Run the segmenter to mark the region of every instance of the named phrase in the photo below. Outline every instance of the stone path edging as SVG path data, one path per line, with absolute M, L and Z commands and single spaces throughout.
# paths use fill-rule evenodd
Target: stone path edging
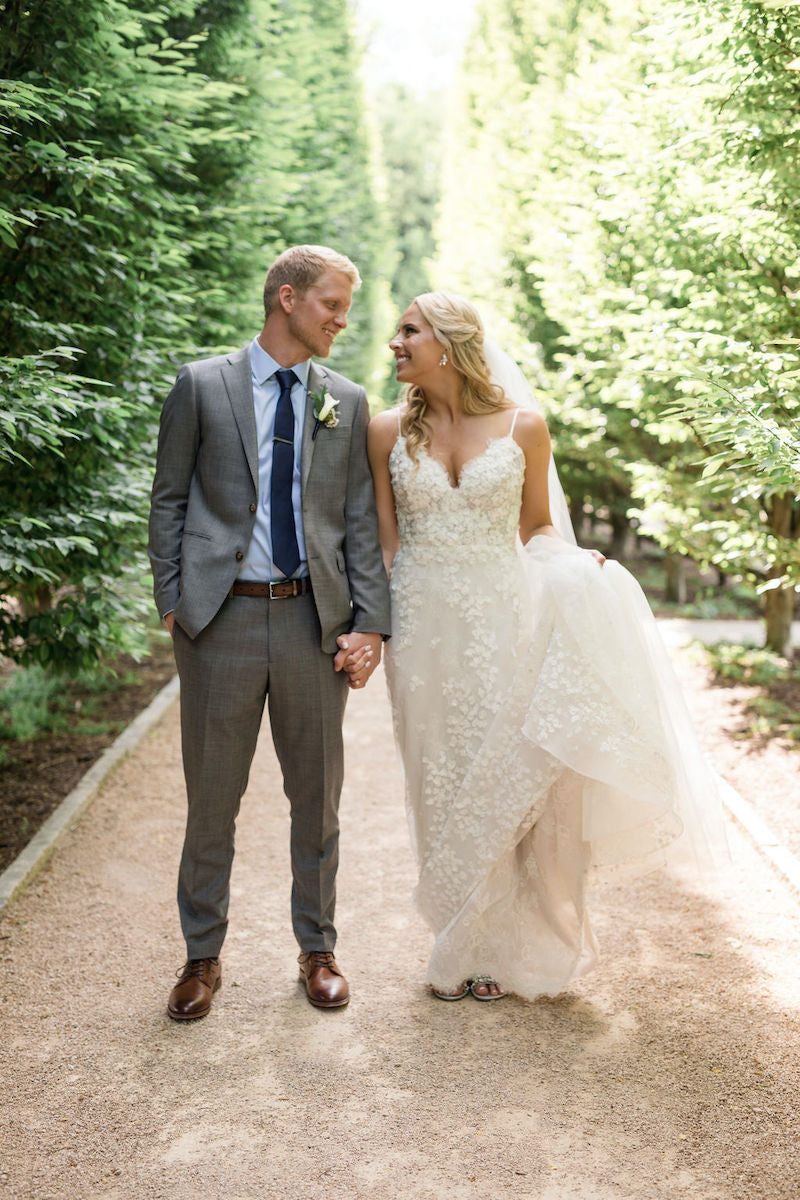
M 722 790 L 722 799 L 728 811 L 745 830 L 760 854 L 768 860 L 780 876 L 785 880 L 798 896 L 800 896 L 800 860 L 786 847 L 781 845 L 778 837 L 763 820 L 754 807 L 732 788 L 726 785 Z
M 4 910 L 46 864 L 64 833 L 76 822 L 95 797 L 101 785 L 119 763 L 158 721 L 180 692 L 177 674 L 102 754 L 41 827 L 25 848 L 0 875 L 0 914 Z

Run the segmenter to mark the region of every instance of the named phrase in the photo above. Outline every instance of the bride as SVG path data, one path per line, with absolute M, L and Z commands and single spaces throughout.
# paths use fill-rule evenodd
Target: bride
M 589 864 L 648 860 L 670 848 L 707 862 L 719 840 L 721 820 L 714 779 L 701 755 L 650 611 L 635 581 L 617 564 L 576 546 L 552 459 L 548 431 L 521 374 L 508 357 L 485 343 L 481 319 L 470 302 L 444 291 L 420 295 L 406 311 L 391 344 L 399 380 L 407 385 L 403 406 L 373 417 L 368 434 L 383 550 L 391 581 L 394 630 L 385 655 L 395 730 L 404 765 L 408 816 L 420 874 L 414 898 L 436 936 L 426 978 L 441 999 L 497 1000 L 510 991 L 527 998 L 557 994 L 592 967 L 598 954 L 583 898 Z

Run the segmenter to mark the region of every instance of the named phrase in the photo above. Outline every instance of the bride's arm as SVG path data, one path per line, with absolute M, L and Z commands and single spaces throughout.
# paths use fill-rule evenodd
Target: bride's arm
M 514 435 L 524 454 L 526 463 L 519 526 L 520 538 L 524 546 L 533 536 L 542 535 L 561 538 L 552 523 L 549 505 L 548 486 L 548 469 L 551 451 L 550 437 L 544 418 L 535 410 L 519 410 Z
M 519 537 L 524 545 L 538 534 L 564 541 L 552 521 L 547 484 L 547 472 L 551 458 L 551 442 L 545 418 L 533 410 L 523 409 L 518 416 L 515 430 L 516 438 L 525 455 L 525 480 L 522 490 L 522 509 L 519 513 Z M 586 550 L 602 566 L 606 559 L 599 550 Z
M 542 535 L 564 540 L 552 523 L 549 505 L 548 486 L 548 471 L 551 453 L 551 444 L 546 422 L 540 414 L 532 410 L 521 410 L 518 415 L 514 434 L 525 455 L 526 463 L 519 528 L 520 538 L 524 546 L 533 536 Z M 605 561 L 603 554 L 597 550 L 588 548 L 587 552 L 602 566 Z
M 395 410 L 386 410 L 373 417 L 368 427 L 367 444 L 369 461 L 373 478 L 378 520 L 378 530 L 386 572 L 390 575 L 393 558 L 399 546 L 399 539 L 394 498 L 389 469 L 389 456 L 397 436 L 397 416 Z

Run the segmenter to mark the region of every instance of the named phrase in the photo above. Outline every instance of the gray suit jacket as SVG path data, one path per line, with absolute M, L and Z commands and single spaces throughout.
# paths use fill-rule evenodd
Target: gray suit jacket
M 181 628 L 193 639 L 215 616 L 235 581 L 250 540 L 256 514 L 258 470 L 256 425 L 248 348 L 230 354 L 184 365 L 163 407 L 151 507 L 149 551 L 154 578 L 154 596 L 161 616 L 172 609 Z M 313 439 L 313 404 L 307 402 L 302 454 L 303 526 L 311 583 L 322 632 L 322 649 L 335 654 L 337 636 L 350 630 L 390 634 L 388 585 L 379 544 L 372 481 L 366 453 L 367 402 L 364 390 L 328 368 L 311 363 L 308 390 L 319 392 L 323 385 L 339 402 L 337 427 L 321 427 Z

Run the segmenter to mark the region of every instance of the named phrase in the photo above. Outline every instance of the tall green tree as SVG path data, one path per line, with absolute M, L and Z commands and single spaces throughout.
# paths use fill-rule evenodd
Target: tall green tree
M 669 317 L 664 340 L 675 349 L 677 403 L 666 406 L 666 420 L 678 418 L 691 435 L 695 479 L 687 490 L 684 475 L 668 463 L 661 472 L 643 474 L 642 494 L 665 509 L 665 543 L 688 513 L 693 552 L 729 571 L 742 571 L 758 581 L 764 597 L 768 646 L 786 654 L 800 575 L 800 453 L 796 434 L 799 405 L 794 391 L 798 371 L 795 267 L 800 249 L 796 196 L 800 179 L 793 133 L 784 116 L 800 104 L 800 77 L 789 66 L 795 56 L 800 17 L 795 5 L 718 0 L 702 8 L 686 2 L 673 15 L 671 29 L 687 50 L 678 79 L 703 99 L 703 111 L 669 143 L 674 211 L 680 222 L 682 236 L 664 245 L 663 265 L 674 281 L 678 310 Z M 661 64 L 653 68 L 654 80 L 666 75 L 662 52 Z
M 261 323 L 260 292 L 266 265 L 292 241 L 328 241 L 353 256 L 367 280 L 339 365 L 360 378 L 374 370 L 380 321 L 379 284 L 382 232 L 370 174 L 371 164 L 347 0 L 220 0 L 165 0 L 156 7 L 119 0 L 76 0 L 70 6 L 5 0 L 0 48 L 0 326 L 4 356 L 0 363 L 0 501 L 4 530 L 0 563 L 0 654 L 56 666 L 76 666 L 136 643 L 143 591 L 145 526 L 157 411 L 179 360 L 246 341 Z
M 445 106 L 445 97 L 440 94 L 422 95 L 398 82 L 382 88 L 376 98 L 387 221 L 396 251 L 396 261 L 391 278 L 391 296 L 396 308 L 402 312 L 413 297 L 431 288 L 429 265 L 436 248 L 434 225 L 439 201 Z
M 794 134 L 781 115 L 797 107 L 798 75 L 788 69 L 798 26 L 796 7 L 752 0 L 583 0 L 527 6 L 515 0 L 483 0 L 484 29 L 495 41 L 481 68 L 488 77 L 463 98 L 461 131 L 452 149 L 461 171 L 482 178 L 490 161 L 496 164 L 487 195 L 500 189 L 505 210 L 487 236 L 476 221 L 477 246 L 470 248 L 489 278 L 488 290 L 524 360 L 538 341 L 566 485 L 573 498 L 619 517 L 634 511 L 664 546 L 761 582 L 765 591 L 768 644 L 784 651 L 800 565 L 798 550 L 796 413 L 792 382 L 797 368 L 792 267 L 798 252 Z M 511 76 L 500 107 L 498 63 Z M 457 243 L 448 238 L 450 258 L 457 259 Z M 458 206 L 464 184 L 450 191 Z
M 346 0 L 294 0 L 286 6 L 291 62 L 291 89 L 284 99 L 286 117 L 292 121 L 292 140 L 298 168 L 285 178 L 280 229 L 283 244 L 314 242 L 331 245 L 354 259 L 364 283 L 355 297 L 348 330 L 332 354 L 331 365 L 368 385 L 381 375 L 385 340 L 390 314 L 386 282 L 390 267 L 389 246 L 382 208 L 376 196 L 373 148 L 370 143 L 365 97 L 360 70 L 360 55 L 354 35 L 350 7 Z
M 379 168 L 383 193 L 383 206 L 388 236 L 389 291 L 391 310 L 383 335 L 385 346 L 399 317 L 415 296 L 431 290 L 430 262 L 436 250 L 434 229 L 440 193 L 445 98 L 442 94 L 422 95 L 398 82 L 381 88 L 374 99 L 380 159 Z M 398 392 L 393 365 L 390 361 L 380 391 L 385 399 Z
M 142 516 L 146 506 L 153 397 L 162 387 L 168 354 L 188 341 L 194 295 L 182 218 L 194 149 L 203 136 L 190 117 L 227 101 L 231 89 L 196 72 L 193 63 L 194 42 L 179 43 L 166 32 L 165 17 L 186 10 L 186 4 L 164 4 L 155 14 L 112 0 L 80 0 L 68 8 L 44 2 L 7 6 L 0 62 L 3 141 L 0 153 L 3 244 L 0 248 L 0 296 L 4 384 L 0 484 L 4 534 L 0 555 L 0 651 L 11 656 L 56 665 L 85 663 L 101 650 L 131 646 L 132 577 L 142 572 Z

